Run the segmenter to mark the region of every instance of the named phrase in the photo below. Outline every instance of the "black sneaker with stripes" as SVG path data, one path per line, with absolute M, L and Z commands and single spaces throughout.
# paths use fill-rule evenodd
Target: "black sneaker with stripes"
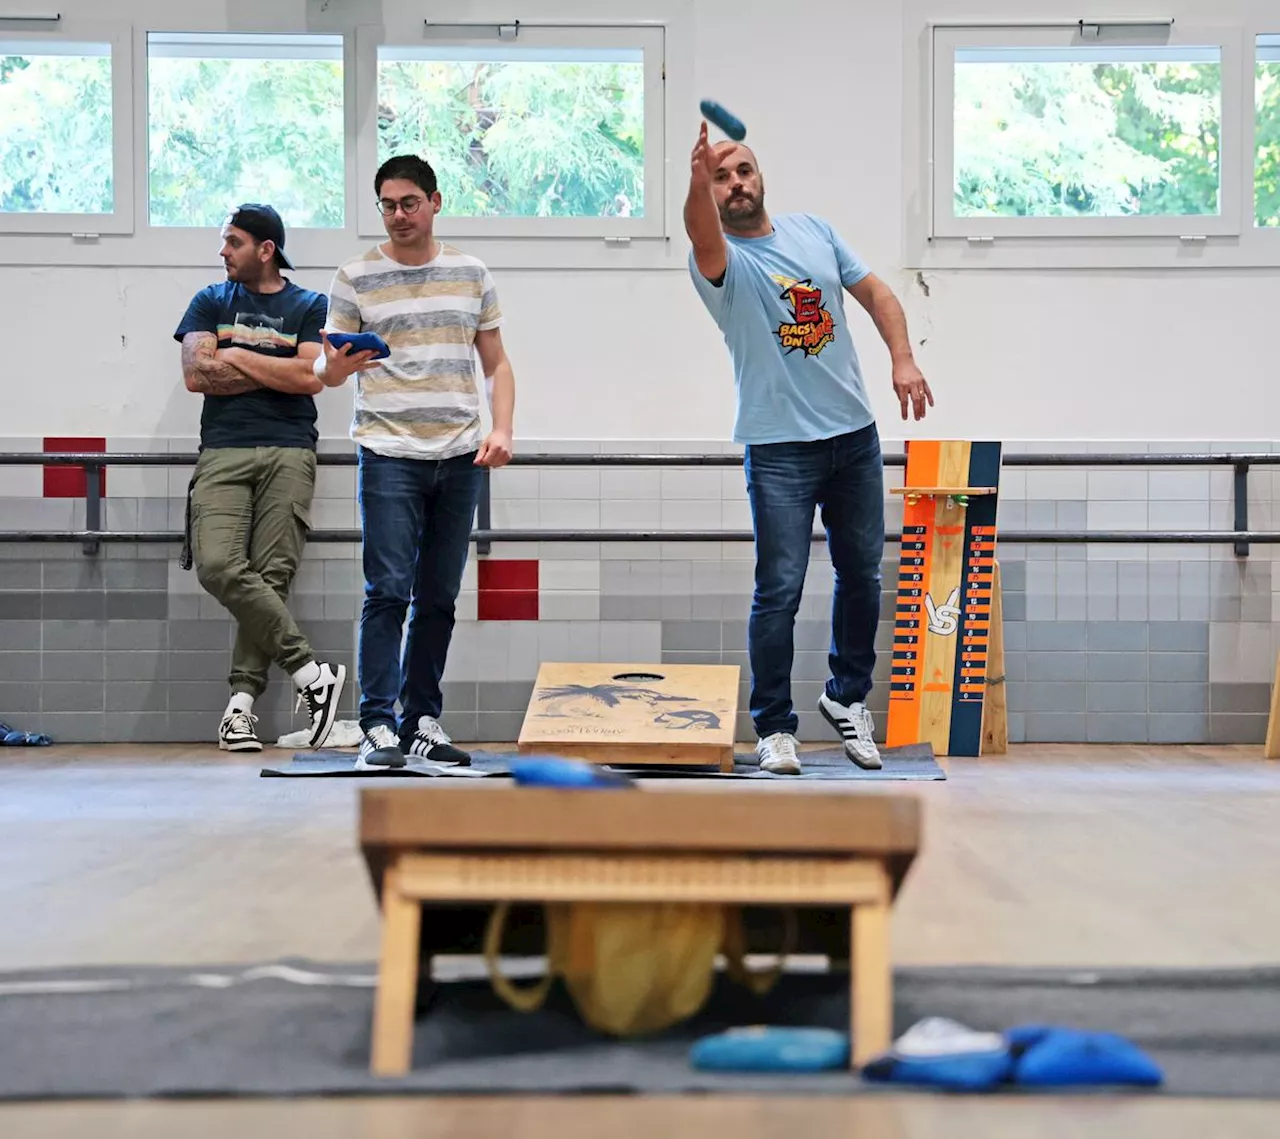
M 471 760 L 470 754 L 456 747 L 438 721 L 432 717 L 423 715 L 419 718 L 416 730 L 401 737 L 401 748 L 412 759 L 469 767 Z
M 357 770 L 375 768 L 399 768 L 406 766 L 406 759 L 399 746 L 399 740 L 392 728 L 384 724 L 377 724 L 365 731 L 359 749 L 356 765 Z

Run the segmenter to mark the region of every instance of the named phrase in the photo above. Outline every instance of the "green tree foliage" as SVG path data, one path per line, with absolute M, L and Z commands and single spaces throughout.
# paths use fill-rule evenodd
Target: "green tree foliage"
M 643 216 L 643 69 L 640 63 L 479 62 L 382 61 L 379 68 L 378 93 L 379 160 L 401 153 L 416 153 L 427 159 L 437 172 L 446 211 L 454 215 L 524 217 Z
M 1264 226 L 1280 226 L 1280 62 L 1258 63 L 1256 78 L 1256 143 L 1255 204 L 1257 224 Z
M 957 216 L 1107 216 L 1217 213 L 1218 209 L 1221 72 L 1218 64 L 1192 63 L 973 62 L 957 65 L 955 92 L 955 203 Z
M 111 64 L 109 56 L 34 55 L 30 56 L 0 56 L 0 212 L 110 213 L 114 207 Z
M 199 59 L 159 57 L 149 60 L 149 125 L 150 215 L 153 226 L 218 226 L 241 201 L 271 202 L 288 227 L 343 227 L 345 198 L 343 75 L 340 62 L 320 60 Z

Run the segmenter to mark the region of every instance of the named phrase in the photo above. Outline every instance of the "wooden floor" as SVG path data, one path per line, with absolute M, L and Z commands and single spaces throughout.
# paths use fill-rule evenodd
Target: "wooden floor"
M 946 783 L 868 783 L 866 793 L 919 794 L 924 804 L 924 848 L 894 912 L 894 953 L 898 964 L 1110 965 L 1225 966 L 1277 962 L 1280 957 L 1280 764 L 1262 762 L 1259 748 L 1025 747 L 1001 759 L 950 761 Z M 77 964 L 231 964 L 287 956 L 369 962 L 376 953 L 377 917 L 354 837 L 358 781 L 258 779 L 262 757 L 235 760 L 206 747 L 58 748 L 0 753 L 0 970 Z M 30 1105 L 0 1107 L 3 1136 L 192 1136 L 306 1133 L 316 1136 L 565 1136 L 698 1135 L 728 1125 L 736 1138 L 829 1134 L 1026 1136 L 1270 1136 L 1278 1132 L 1280 1105 L 1136 1099 L 1078 1100 L 880 1096 L 846 1100 L 345 1100 L 293 1103 L 257 1102 Z

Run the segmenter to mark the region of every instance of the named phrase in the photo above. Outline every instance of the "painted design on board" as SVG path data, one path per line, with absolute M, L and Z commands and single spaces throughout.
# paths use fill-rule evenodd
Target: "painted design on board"
M 634 685 L 604 683 L 593 685 L 569 684 L 536 690 L 532 701 L 540 706 L 535 714 L 540 719 L 604 719 L 609 717 L 609 711 L 629 701 L 647 705 L 655 712 L 652 722 L 677 730 L 718 730 L 721 726 L 721 714 L 706 708 L 668 708 L 672 704 L 698 704 L 698 698 L 684 695 L 666 694 L 656 689 Z

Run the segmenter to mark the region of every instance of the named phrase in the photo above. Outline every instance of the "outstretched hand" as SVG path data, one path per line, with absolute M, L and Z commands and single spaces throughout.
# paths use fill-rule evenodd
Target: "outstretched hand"
M 894 366 L 892 380 L 895 393 L 900 403 L 902 419 L 907 421 L 909 404 L 915 420 L 919 421 L 926 417 L 926 404 L 931 407 L 935 403 L 928 384 L 915 362 L 906 362 Z
M 691 180 L 700 185 L 710 186 L 713 177 L 718 166 L 713 147 L 708 138 L 707 124 L 705 120 L 701 125 L 698 139 L 691 154 Z

